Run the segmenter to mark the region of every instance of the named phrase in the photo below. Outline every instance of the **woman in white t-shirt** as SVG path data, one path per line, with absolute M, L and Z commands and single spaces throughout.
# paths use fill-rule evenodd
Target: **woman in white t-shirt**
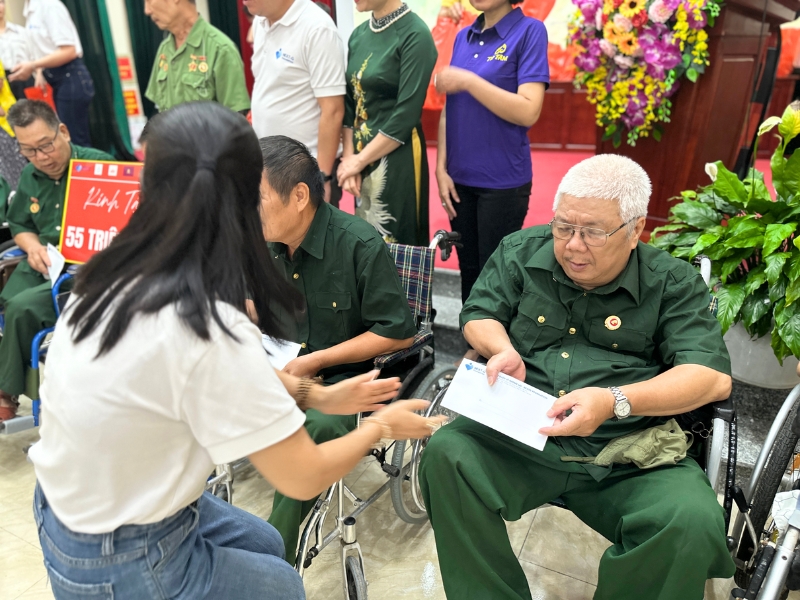
M 45 371 L 41 441 L 30 450 L 38 481 L 34 509 L 47 570 L 56 599 L 199 599 L 304 598 L 301 578 L 283 559 L 283 541 L 271 525 L 202 491 L 213 466 L 246 456 L 279 491 L 295 498 L 310 498 L 350 471 L 381 437 L 413 438 L 428 435 L 438 422 L 412 413 L 426 406 L 424 401 L 397 402 L 377 411 L 349 435 L 317 447 L 305 431 L 302 407 L 349 415 L 391 398 L 400 384 L 395 380 L 370 381 L 369 375 L 324 388 L 273 370 L 261 345 L 261 331 L 274 337 L 281 336 L 273 310 L 295 308 L 295 294 L 274 270 L 263 239 L 260 205 L 261 153 L 256 136 L 244 118 L 215 103 L 189 103 L 165 112 L 150 135 L 139 206 L 126 228 L 79 272 L 73 297 L 55 331 Z M 245 299 L 251 296 L 260 319 L 257 327 L 245 315 Z

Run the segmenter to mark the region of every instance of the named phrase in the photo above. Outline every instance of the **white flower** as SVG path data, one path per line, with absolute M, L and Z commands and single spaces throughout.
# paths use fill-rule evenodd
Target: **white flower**
M 716 181 L 718 173 L 718 168 L 716 163 L 706 163 L 705 168 L 705 173 L 709 175 L 710 179 L 714 182 Z
M 634 65 L 634 61 L 632 57 L 623 55 L 619 54 L 613 57 L 616 64 L 620 67 L 624 69 L 630 69 Z

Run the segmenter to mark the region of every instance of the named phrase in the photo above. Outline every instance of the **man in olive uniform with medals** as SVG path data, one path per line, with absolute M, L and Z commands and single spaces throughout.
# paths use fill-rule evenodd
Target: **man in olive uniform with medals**
M 601 154 L 575 165 L 563 179 L 556 196 L 551 225 L 532 227 L 507 236 L 485 266 L 460 315 L 465 337 L 487 361 L 486 374 L 491 385 L 502 372 L 557 397 L 547 416 L 556 418 L 554 424 L 539 431 L 549 437 L 542 452 L 462 416 L 434 435 L 421 457 L 420 482 L 435 536 L 444 586 L 448 599 L 531 599 L 527 578 L 510 544 L 505 523 L 559 497 L 577 517 L 612 542 L 600 562 L 595 600 L 702 600 L 706 579 L 732 577 L 735 568 L 725 542 L 724 514 L 704 472 L 685 450 L 686 440 L 678 425 L 660 429 L 676 435 L 684 449 L 678 453 L 651 441 L 646 449 L 670 457 L 659 466 L 644 461 L 640 467 L 611 452 L 621 443 L 611 441 L 630 434 L 640 440 L 673 417 L 727 397 L 731 390 L 730 362 L 718 322 L 709 310 L 709 290 L 692 265 L 638 241 L 645 225 L 651 186 L 645 170 L 628 158 Z M 613 461 L 598 456 L 608 445 Z M 565 554 L 564 562 L 579 557 Z
M 305 299 L 305 310 L 299 315 L 279 313 L 278 318 L 291 340 L 301 344 L 299 355 L 284 367 L 284 371 L 299 377 L 321 377 L 326 385 L 371 371 L 374 357 L 410 347 L 417 330 L 394 261 L 381 237 L 371 225 L 324 202 L 323 180 L 318 164 L 304 145 L 285 136 L 271 136 L 260 139 L 265 168 L 261 189 L 261 211 L 266 215 L 265 236 L 271 257 L 277 268 Z M 269 522 L 283 535 L 287 562 L 294 563 L 301 523 L 317 500 L 299 501 L 276 492 Z M 356 415 L 327 415 L 313 409 L 307 411 L 305 428 L 317 444 L 341 437 L 356 427 Z
M 0 294 L 0 304 L 4 307 L 5 323 L 0 349 L 0 420 L 12 419 L 16 412 L 17 396 L 25 391 L 25 368 L 30 364 L 32 339 L 39 331 L 54 324 L 56 318 L 51 298 L 51 285 L 47 277 L 50 262 L 46 249 L 48 243 L 57 246 L 59 242 L 69 162 L 73 159 L 113 160 L 112 156 L 100 151 L 71 144 L 68 130 L 47 104 L 37 101 L 21 100 L 10 109 L 7 117 L 16 134 L 20 151 L 30 162 L 22 172 L 14 199 L 6 211 L 6 217 L 16 244 L 27 253 L 27 259 L 18 265 Z
M 170 31 L 159 47 L 145 95 L 163 112 L 174 106 L 185 102 L 204 100 L 215 101 L 226 106 L 234 111 L 246 113 L 251 105 L 245 81 L 243 61 L 235 44 L 222 32 L 205 21 L 198 13 L 194 0 L 149 0 L 145 5 L 145 12 L 161 30 Z

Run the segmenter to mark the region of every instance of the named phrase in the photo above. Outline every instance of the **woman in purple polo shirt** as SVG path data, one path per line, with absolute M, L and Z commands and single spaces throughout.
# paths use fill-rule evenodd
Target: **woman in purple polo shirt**
M 504 236 L 521 228 L 526 214 L 531 190 L 532 168 L 527 131 L 538 120 L 549 79 L 547 56 L 547 32 L 542 22 L 526 16 L 508 0 L 470 0 L 471 5 L 482 12 L 471 26 L 460 31 L 456 37 L 450 66 L 436 76 L 435 83 L 437 90 L 448 95 L 440 118 L 436 175 L 441 201 L 449 215 L 453 230 L 461 232 L 463 247 L 457 249 L 462 279 L 462 300 L 466 301 L 481 270 Z

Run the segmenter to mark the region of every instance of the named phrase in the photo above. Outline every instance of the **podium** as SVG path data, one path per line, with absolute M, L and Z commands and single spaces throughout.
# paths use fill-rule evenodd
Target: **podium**
M 728 0 L 709 33 L 710 65 L 696 83 L 681 78 L 681 87 L 673 97 L 671 122 L 664 124 L 664 132 L 660 143 L 650 137 L 639 139 L 633 148 L 624 141 L 619 148 L 614 148 L 611 141 L 602 141 L 602 130 L 597 129 L 597 152 L 622 154 L 636 160 L 650 175 L 653 187 L 646 229 L 650 230 L 665 223 L 672 199 L 682 191 L 711 183 L 704 171 L 705 163 L 721 160 L 729 169 L 733 169 L 749 120 L 748 113 L 757 75 L 762 64 L 770 34 L 782 23 L 793 20 L 800 5 L 800 0 Z

